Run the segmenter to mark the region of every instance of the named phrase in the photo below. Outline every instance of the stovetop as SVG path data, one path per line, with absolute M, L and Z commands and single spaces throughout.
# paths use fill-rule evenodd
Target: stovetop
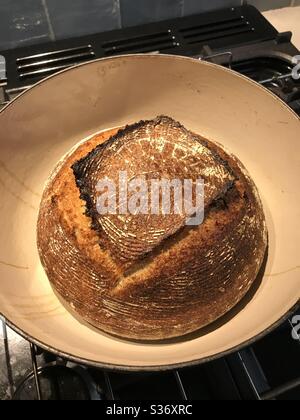
M 111 372 L 78 365 L 57 357 L 34 346 L 7 327 L 4 320 L 0 324 L 0 399 L 63 399 L 180 400 L 232 400 L 289 399 L 300 400 L 300 316 L 295 313 L 281 327 L 248 348 L 218 360 L 200 366 L 167 372 L 151 373 L 129 373 Z M 184 55 L 215 62 L 233 69 L 260 83 L 275 93 L 300 115 L 300 82 L 296 72 L 294 58 L 300 54 L 291 42 L 291 33 L 278 33 L 253 6 L 235 8 L 88 36 L 0 52 L 0 106 L 7 103 L 17 95 L 45 77 L 73 65 L 98 58 L 121 54 L 153 52 Z
M 223 65 L 229 66 L 263 84 L 289 103 L 300 114 L 300 82 L 291 76 L 293 66 L 293 57 L 299 56 L 299 52 L 291 43 L 291 33 L 278 33 L 274 27 L 251 5 L 234 8 L 134 27 L 49 43 L 0 52 L 0 87 L 0 103 L 9 101 L 25 89 L 49 75 L 74 65 L 95 59 L 121 54 L 154 52 L 190 56 L 204 59 L 208 56 L 218 55 L 211 60 Z

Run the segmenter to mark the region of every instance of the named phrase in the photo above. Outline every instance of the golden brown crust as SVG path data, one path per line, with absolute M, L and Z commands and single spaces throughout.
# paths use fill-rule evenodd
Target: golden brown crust
M 186 227 L 170 236 L 133 264 L 120 264 L 116 257 L 107 247 L 99 246 L 99 233 L 91 228 L 91 220 L 85 213 L 87 203 L 79 198 L 80 193 L 71 166 L 83 158 L 97 146 L 116 134 L 116 129 L 96 136 L 80 146 L 63 160 L 46 186 L 41 204 L 37 232 L 39 253 L 51 284 L 63 299 L 80 315 L 91 324 L 109 333 L 133 339 L 163 339 L 184 335 L 208 324 L 223 315 L 240 301 L 252 285 L 262 264 L 267 244 L 267 233 L 262 206 L 256 188 L 240 162 L 217 145 L 207 141 L 207 146 L 227 163 L 238 180 L 226 195 L 225 200 L 217 200 L 208 210 L 203 224 L 195 227 Z

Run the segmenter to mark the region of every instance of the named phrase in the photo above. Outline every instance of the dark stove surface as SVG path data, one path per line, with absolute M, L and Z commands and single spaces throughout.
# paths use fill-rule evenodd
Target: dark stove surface
M 293 339 L 291 333 L 292 329 L 290 323 L 286 323 L 280 328 L 251 346 L 239 352 L 218 360 L 202 365 L 170 372 L 140 373 L 109 372 L 84 366 L 80 366 L 65 360 L 61 359 L 50 353 L 34 348 L 37 361 L 41 392 L 41 398 L 47 400 L 161 400 L 268 400 L 272 399 L 285 400 L 300 400 L 300 360 L 299 356 L 300 346 L 300 339 Z M 5 352 L 0 339 L 0 399 L 5 400 L 11 399 L 18 400 L 38 400 L 34 375 L 31 364 L 30 350 L 28 342 L 8 328 L 8 338 L 9 352 Z M 6 366 L 10 366 L 10 379 L 7 371 Z
M 294 64 L 285 59 L 277 57 L 258 56 L 258 57 L 233 63 L 232 68 L 237 71 L 258 82 L 270 90 L 278 96 L 300 115 L 300 81 L 295 79 L 291 75 L 293 70 Z M 289 75 L 286 77 L 282 77 L 285 75 Z
M 0 326 L 0 399 L 71 399 L 172 400 L 178 399 L 211 400 L 300 399 L 300 317 L 295 314 L 277 330 L 248 348 L 226 357 L 200 366 L 168 372 L 154 373 L 126 373 L 108 372 L 74 364 L 36 348 L 3 324 L 3 333 Z M 246 6 L 216 12 L 90 36 L 8 51 L 0 53 L 0 102 L 6 102 L 44 77 L 75 64 L 98 58 L 122 53 L 149 52 L 159 52 L 192 56 L 213 61 L 221 65 L 228 66 L 262 84 L 287 103 L 300 115 L 300 81 L 291 77 L 293 66 L 293 57 L 300 54 L 291 43 L 291 33 L 279 34 L 254 7 Z M 37 394 L 36 381 L 38 377 L 42 395 Z

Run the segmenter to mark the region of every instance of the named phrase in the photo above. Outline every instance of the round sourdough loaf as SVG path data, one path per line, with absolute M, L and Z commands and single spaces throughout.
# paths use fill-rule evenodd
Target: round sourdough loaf
M 156 340 L 182 336 L 209 324 L 229 311 L 244 297 L 255 280 L 264 259 L 267 245 L 267 232 L 262 205 L 256 188 L 248 173 L 238 159 L 224 151 L 222 147 L 191 132 L 170 118 L 162 116 L 150 121 L 143 121 L 120 130 L 111 130 L 98 135 L 74 149 L 60 162 L 49 179 L 42 198 L 37 228 L 38 247 L 41 260 L 50 282 L 62 300 L 87 322 L 104 331 L 121 337 L 140 340 Z M 106 176 L 117 183 L 117 175 L 123 171 L 131 178 L 142 175 L 147 178 L 194 179 L 202 178 L 205 183 L 204 208 L 204 222 L 196 226 L 185 225 L 187 214 L 170 214 L 102 215 L 97 212 L 97 180 Z

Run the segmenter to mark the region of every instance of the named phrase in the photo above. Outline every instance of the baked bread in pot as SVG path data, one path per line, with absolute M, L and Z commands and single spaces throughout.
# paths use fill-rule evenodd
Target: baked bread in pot
M 125 338 L 141 340 L 158 340 L 182 336 L 205 326 L 219 318 L 235 306 L 247 293 L 255 280 L 263 262 L 267 245 L 267 232 L 263 208 L 256 188 L 245 168 L 237 158 L 229 154 L 220 146 L 189 131 L 170 118 L 162 116 L 150 121 L 143 121 L 120 130 L 111 130 L 98 135 L 72 150 L 58 165 L 49 179 L 42 198 L 37 228 L 38 247 L 41 260 L 51 284 L 60 297 L 84 320 L 103 331 Z M 205 181 L 204 210 L 204 221 L 196 226 L 186 225 L 187 214 L 143 214 L 119 216 L 118 214 L 102 215 L 97 212 L 96 184 L 99 178 L 106 176 L 117 182 L 117 175 L 125 170 L 130 178 L 140 175 L 157 178 L 195 179 L 200 177 Z

